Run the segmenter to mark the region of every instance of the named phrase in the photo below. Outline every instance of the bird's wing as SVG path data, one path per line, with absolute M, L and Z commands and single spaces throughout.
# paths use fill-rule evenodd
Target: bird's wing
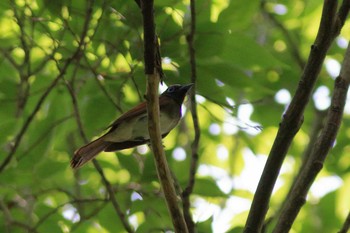
M 109 126 L 110 130 L 108 132 L 112 131 L 117 128 L 120 123 L 125 120 L 129 118 L 131 119 L 132 118 L 143 114 L 147 112 L 146 103 L 147 102 L 142 102 L 133 108 L 123 114 Z
M 112 131 L 117 128 L 120 123 L 129 118 L 130 119 L 137 116 L 142 115 L 147 113 L 147 110 L 146 101 L 144 101 L 128 111 L 123 114 L 116 120 L 110 125 L 106 128 L 110 128 L 110 130 L 108 132 Z M 162 109 L 164 107 L 170 105 L 168 104 L 173 104 L 174 100 L 173 99 L 166 96 L 161 95 L 159 98 L 160 109 Z

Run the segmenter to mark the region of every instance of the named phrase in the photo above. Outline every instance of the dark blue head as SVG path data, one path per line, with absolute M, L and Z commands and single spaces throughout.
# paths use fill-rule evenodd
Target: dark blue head
M 187 94 L 188 90 L 193 86 L 192 82 L 191 84 L 183 85 L 176 84 L 168 87 L 166 91 L 165 91 L 160 95 L 165 96 L 167 96 L 173 99 L 180 105 L 182 104 L 186 94 Z

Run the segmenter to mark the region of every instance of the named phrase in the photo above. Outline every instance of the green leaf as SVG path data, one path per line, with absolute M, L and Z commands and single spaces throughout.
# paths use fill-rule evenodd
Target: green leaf
M 226 36 L 225 49 L 223 50 L 222 57 L 224 60 L 228 60 L 238 66 L 244 69 L 252 70 L 256 70 L 279 67 L 288 67 L 273 56 L 267 49 L 260 45 L 252 38 L 242 34 L 231 34 Z
M 227 233 L 238 233 L 243 232 L 244 228 L 242 227 L 234 227 L 234 228 L 228 231 Z
M 130 155 L 131 156 L 122 155 L 118 155 L 118 160 L 123 168 L 127 169 L 131 174 L 132 177 L 139 176 L 140 174 L 140 166 L 137 161 L 134 157 Z
M 50 11 L 50 13 L 56 16 L 60 16 L 61 14 L 61 10 L 64 4 L 65 1 L 66 3 L 66 0 L 59 0 L 52 2 L 49 0 L 42 0 L 43 2 L 42 6 L 45 6 L 46 9 Z M 42 2 L 40 1 L 39 1 L 40 3 Z
M 224 197 L 226 196 L 219 188 L 216 183 L 212 178 L 208 177 L 206 178 L 197 178 L 195 184 L 194 189 L 194 193 L 198 195 L 209 197 Z
M 105 207 L 98 213 L 97 218 L 101 226 L 110 232 L 114 232 L 119 233 L 123 232 L 124 233 L 125 231 L 118 216 L 117 217 L 116 212 L 111 203 L 110 203 Z
M 230 1 L 228 7 L 223 10 L 220 14 L 218 18 L 218 22 L 217 23 L 219 28 L 225 28 L 225 32 L 229 30 L 234 33 L 239 30 L 243 30 L 250 26 L 254 22 L 255 16 L 259 11 L 259 6 L 260 8 L 261 1 L 257 0 L 248 1 L 242 0 L 238 0 L 236 1 Z
M 211 217 L 206 220 L 207 221 L 200 222 L 196 224 L 196 228 L 198 233 L 205 233 L 209 231 L 209 229 L 213 228 L 211 226 L 211 225 L 213 221 L 213 217 Z
M 196 35 L 195 40 L 196 56 L 199 58 L 207 58 L 207 59 L 220 54 L 226 49 L 225 46 L 225 39 L 226 41 L 225 34 L 226 32 L 221 30 L 217 27 L 218 25 L 214 23 L 210 22 L 206 22 L 201 25 L 198 25 L 198 31 L 199 31 Z

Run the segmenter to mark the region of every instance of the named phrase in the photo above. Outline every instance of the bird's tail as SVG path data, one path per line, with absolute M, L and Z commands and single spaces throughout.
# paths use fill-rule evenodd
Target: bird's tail
M 79 168 L 89 161 L 96 157 L 98 153 L 102 152 L 106 147 L 110 145 L 110 142 L 108 142 L 104 141 L 103 137 L 100 137 L 75 151 L 74 156 L 71 161 L 71 167 L 75 169 Z

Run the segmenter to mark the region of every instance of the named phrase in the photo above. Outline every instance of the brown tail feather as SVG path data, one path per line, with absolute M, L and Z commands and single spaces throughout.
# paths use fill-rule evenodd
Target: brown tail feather
M 74 156 L 71 161 L 71 167 L 75 169 L 79 168 L 92 159 L 97 156 L 97 154 L 101 152 L 107 147 L 111 144 L 110 143 L 103 140 L 103 138 L 99 138 L 95 140 L 82 147 L 75 151 Z

